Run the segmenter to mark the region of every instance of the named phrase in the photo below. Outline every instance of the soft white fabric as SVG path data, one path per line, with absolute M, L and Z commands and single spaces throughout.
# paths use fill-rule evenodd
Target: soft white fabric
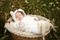
M 15 29 L 27 32 L 38 34 L 40 34 L 40 28 L 38 28 L 38 23 L 35 19 L 34 21 L 34 17 L 29 16 L 25 16 L 21 21 L 14 22 L 14 27 Z
M 26 16 L 21 20 L 23 21 L 20 21 L 14 22 L 14 27 L 15 29 L 23 31 L 32 33 L 37 34 L 41 34 L 42 32 L 42 35 L 46 35 L 44 34 L 49 30 L 50 30 L 51 25 L 52 27 L 51 23 L 45 20 L 41 20 L 37 21 L 33 19 L 36 17 Z M 20 24 L 20 22 L 21 22 L 21 23 Z
M 45 36 L 46 31 L 47 33 L 49 29 L 50 31 L 50 27 L 54 26 L 49 22 L 44 20 L 40 20 L 39 22 L 38 20 L 38 24 L 41 24 L 39 26 L 41 30 L 40 30 L 43 36 L 44 34 Z
M 41 28 L 40 32 L 42 36 L 42 39 L 45 40 L 45 34 L 49 32 L 48 31 L 50 32 L 50 28 L 54 26 L 49 22 L 44 20 L 40 20 L 38 22 L 40 30 Z
M 32 33 L 28 32 L 24 32 L 19 30 L 16 30 L 13 25 L 14 23 L 15 22 L 11 22 L 9 23 L 5 23 L 5 26 L 4 27 L 10 32 L 18 36 L 20 36 L 30 38 L 41 37 L 41 35 L 36 35 Z M 46 33 L 45 35 L 47 35 Z
M 29 16 L 25 16 L 22 20 L 22 24 L 23 22 L 25 26 L 24 25 L 25 29 L 26 32 L 31 32 L 36 34 L 40 34 L 40 29 L 38 27 L 38 23 L 35 19 L 34 21 L 34 17 Z

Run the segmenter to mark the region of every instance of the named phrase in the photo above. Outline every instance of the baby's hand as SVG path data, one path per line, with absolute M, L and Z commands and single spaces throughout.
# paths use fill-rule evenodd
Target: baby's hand
M 23 23 L 20 21 L 19 24 L 20 25 Z
M 23 26 L 25 26 L 21 21 L 17 24 L 19 25 L 19 29 L 24 32 L 25 32 L 25 27 Z
M 33 19 L 36 21 L 40 20 L 36 17 Z
M 18 24 L 20 28 L 23 28 L 24 26 L 24 24 L 20 21 Z

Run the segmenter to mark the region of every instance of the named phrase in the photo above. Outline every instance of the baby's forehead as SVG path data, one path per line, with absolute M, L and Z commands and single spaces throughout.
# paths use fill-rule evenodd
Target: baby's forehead
M 19 11 L 14 14 L 16 15 L 20 14 L 23 15 L 23 13 Z
M 25 16 L 24 12 L 20 11 L 18 11 L 14 14 L 16 15 L 20 14 L 24 16 Z
M 24 12 L 18 11 L 14 14 L 21 13 L 22 14 Z

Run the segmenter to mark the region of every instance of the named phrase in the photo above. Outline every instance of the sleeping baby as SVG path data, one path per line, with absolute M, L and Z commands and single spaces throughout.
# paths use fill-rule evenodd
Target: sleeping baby
M 10 13 L 14 21 L 14 28 L 18 30 L 22 30 L 23 25 L 24 26 L 22 22 L 21 21 L 22 18 L 26 15 L 24 11 L 21 9 L 19 9 L 13 12 L 11 11 Z
M 35 33 L 39 34 L 39 29 L 37 24 L 38 18 L 36 17 L 29 16 L 25 14 L 25 12 L 21 9 L 19 9 L 14 12 L 10 14 L 14 16 L 11 17 L 14 19 L 14 27 L 15 29 L 27 32 Z
M 43 39 L 44 40 L 45 40 L 45 35 L 50 32 L 51 27 L 55 30 L 53 26 L 50 22 L 51 21 L 45 18 L 41 17 L 40 18 L 40 19 L 35 16 L 26 15 L 24 11 L 21 9 L 19 9 L 15 11 L 10 13 L 13 19 L 14 19 L 14 24 L 13 22 L 14 29 L 19 30 L 25 32 L 27 32 L 35 34 L 41 34 L 41 35 Z

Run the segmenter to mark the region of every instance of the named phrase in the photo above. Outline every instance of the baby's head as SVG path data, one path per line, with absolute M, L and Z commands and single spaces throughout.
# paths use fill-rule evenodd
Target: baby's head
M 24 10 L 20 9 L 16 10 L 13 12 L 12 10 L 10 13 L 12 17 L 15 22 L 20 20 L 25 16 L 27 15 L 25 14 Z
M 15 14 L 15 16 L 17 20 L 20 20 L 25 16 L 23 12 L 21 11 L 17 11 Z

